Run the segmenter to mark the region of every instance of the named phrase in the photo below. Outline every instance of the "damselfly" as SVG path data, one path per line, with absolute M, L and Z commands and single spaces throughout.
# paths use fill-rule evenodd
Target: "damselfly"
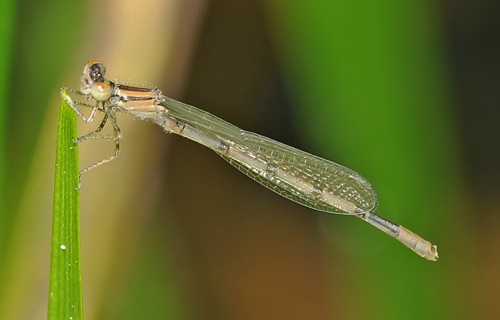
M 438 257 L 437 247 L 409 230 L 373 213 L 379 201 L 376 193 L 368 181 L 353 170 L 257 134 L 243 130 L 202 110 L 166 97 L 155 87 L 141 87 L 127 85 L 111 81 L 105 77 L 106 70 L 103 64 L 93 60 L 84 67 L 80 91 L 69 91 L 80 98 L 73 100 L 64 87 L 61 91 L 61 95 L 82 119 L 88 123 L 92 122 L 97 112 L 104 113 L 103 119 L 97 129 L 79 138 L 78 143 L 90 139 L 102 139 L 115 141 L 115 150 L 113 155 L 82 170 L 80 174 L 95 168 L 114 159 L 119 155 L 121 134 L 116 117 L 117 113 L 127 113 L 139 119 L 152 121 L 169 133 L 174 133 L 199 143 L 211 149 L 236 168 L 255 181 L 286 198 L 305 206 L 322 212 L 351 215 L 360 218 L 395 238 L 421 256 L 429 260 L 436 261 Z M 113 128 L 113 135 L 100 135 L 108 120 Z M 78 107 L 91 108 L 90 115 L 86 118 Z

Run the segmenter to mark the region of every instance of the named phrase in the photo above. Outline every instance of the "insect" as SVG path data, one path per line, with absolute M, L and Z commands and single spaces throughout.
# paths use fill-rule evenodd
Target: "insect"
M 289 146 L 258 134 L 243 130 L 205 111 L 164 96 L 156 87 L 143 87 L 131 86 L 111 81 L 105 77 L 106 69 L 102 63 L 92 60 L 84 67 L 80 91 L 69 91 L 81 99 L 75 101 L 70 97 L 66 88 L 61 89 L 61 95 L 82 119 L 88 123 L 92 122 L 97 112 L 102 112 L 104 116 L 99 126 L 93 131 L 79 138 L 78 143 L 90 139 L 103 139 L 115 141 L 114 154 L 82 170 L 81 174 L 113 160 L 119 155 L 121 134 L 116 117 L 116 113 L 126 113 L 142 120 L 148 120 L 162 127 L 166 132 L 177 134 L 194 141 L 211 149 L 240 171 L 255 181 L 284 197 L 309 208 L 328 213 L 352 215 L 367 222 L 393 237 L 422 257 L 434 261 L 438 259 L 437 247 L 409 230 L 374 213 L 378 200 L 376 192 L 367 180 L 354 171 L 343 166 Z M 113 136 L 107 136 L 99 134 L 108 122 L 113 126 Z M 85 117 L 78 107 L 91 108 L 90 116 Z

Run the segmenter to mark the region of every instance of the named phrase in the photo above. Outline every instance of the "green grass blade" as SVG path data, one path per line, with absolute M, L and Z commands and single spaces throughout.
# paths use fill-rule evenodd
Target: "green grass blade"
M 50 282 L 48 316 L 48 320 L 63 319 L 83 319 L 81 270 L 80 257 L 80 226 L 79 193 L 78 188 L 79 178 L 78 147 L 73 141 L 77 138 L 76 121 L 76 115 L 69 105 L 63 100 L 61 106 L 58 126 L 56 160 L 53 216 L 51 254 Z

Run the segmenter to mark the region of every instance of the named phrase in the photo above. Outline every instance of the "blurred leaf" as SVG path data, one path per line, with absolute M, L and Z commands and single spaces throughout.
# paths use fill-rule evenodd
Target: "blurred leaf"
M 57 319 L 83 319 L 81 270 L 80 255 L 80 225 L 79 192 L 78 188 L 79 180 L 78 147 L 74 141 L 77 137 L 76 122 L 76 114 L 63 99 L 61 106 L 58 128 L 54 196 L 54 203 L 51 250 L 50 289 L 49 300 L 48 319 L 52 320 Z
M 0 51 L 0 154 L 2 155 L 0 158 L 0 260 L 2 260 L 4 253 L 8 227 L 5 214 L 7 212 L 5 203 L 7 199 L 5 190 L 7 162 L 6 156 L 7 120 L 7 107 L 8 95 L 11 85 L 9 73 L 11 64 L 12 46 L 12 39 L 14 35 L 14 17 L 15 1 L 11 0 L 2 0 L 0 3 L 0 48 L 3 48 Z
M 29 1 L 24 0 L 15 2 L 19 9 L 11 44 L 5 48 L 12 50 L 12 55 L 9 78 L 8 100 L 7 123 L 8 138 L 6 142 L 8 167 L 5 178 L 9 182 L 8 197 L 6 201 L 7 211 L 18 212 L 27 184 L 32 183 L 33 174 L 31 168 L 38 168 L 36 163 L 31 163 L 35 155 L 36 145 L 33 141 L 35 137 L 43 137 L 40 131 L 47 113 L 52 107 L 53 93 L 64 84 L 59 81 L 67 65 L 71 65 L 71 61 L 75 56 L 74 52 L 78 50 L 78 43 L 82 41 L 79 35 L 79 31 L 83 27 L 86 15 L 84 7 L 90 3 L 83 1 L 70 1 L 56 0 L 48 2 L 44 1 Z M 19 215 L 10 214 L 5 218 L 7 230 L 15 224 Z M 28 87 L 30 99 L 25 98 Z M 34 99 L 38 103 L 31 103 Z M 8 233 L 6 237 L 12 236 Z
M 439 239 L 437 229 L 443 226 L 445 220 L 443 204 L 454 204 L 453 195 L 457 188 L 455 147 L 451 130 L 450 115 L 441 49 L 438 44 L 440 30 L 435 24 L 432 8 L 424 2 L 370 1 L 355 2 L 345 1 L 284 1 L 276 0 L 272 9 L 282 43 L 285 63 L 290 71 L 290 81 L 302 130 L 316 148 L 327 153 L 326 157 L 352 168 L 368 179 L 378 190 L 381 202 L 378 212 L 384 217 L 401 224 L 438 245 L 442 244 L 443 238 Z M 440 302 L 438 294 L 445 286 L 439 282 L 447 271 L 442 263 L 433 264 L 421 259 L 386 236 L 357 221 L 348 221 L 325 217 L 325 221 L 337 224 L 336 232 L 342 233 L 343 243 L 338 245 L 360 262 L 362 257 L 371 261 L 353 267 L 357 276 L 348 280 L 353 289 L 374 298 L 364 304 L 364 308 L 356 310 L 361 318 L 388 319 L 410 314 L 416 319 L 439 318 L 447 307 Z M 400 281 L 386 281 L 397 274 Z M 409 290 L 413 293 L 410 297 L 400 294 Z M 365 272 L 366 263 L 370 264 L 370 273 Z M 429 283 L 433 285 L 433 290 L 429 293 Z M 415 305 L 415 297 L 419 297 L 419 303 Z M 388 309 L 395 317 L 388 317 Z

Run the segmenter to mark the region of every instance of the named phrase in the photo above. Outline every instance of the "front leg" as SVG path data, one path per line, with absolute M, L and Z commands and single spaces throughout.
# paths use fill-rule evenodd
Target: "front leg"
M 91 123 L 93 120 L 98 110 L 99 111 L 104 112 L 103 108 L 99 106 L 102 105 L 89 95 L 82 94 L 80 91 L 70 90 L 65 87 L 61 89 L 60 94 L 61 96 L 75 112 L 81 119 L 87 123 Z M 92 105 L 89 103 L 81 101 L 73 100 L 68 93 L 68 91 L 82 99 L 88 101 L 94 101 L 96 102 Z M 87 108 L 91 109 L 91 113 L 90 113 L 89 117 L 85 117 L 82 112 L 78 108 L 78 106 Z

